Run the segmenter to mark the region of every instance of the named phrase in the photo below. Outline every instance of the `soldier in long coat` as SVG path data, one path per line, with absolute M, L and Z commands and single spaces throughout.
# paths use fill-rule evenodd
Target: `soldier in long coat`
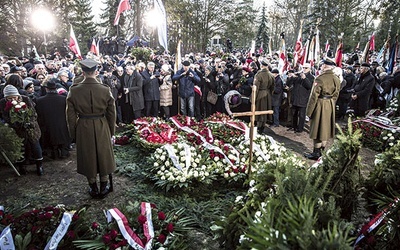
M 272 110 L 272 94 L 274 90 L 275 86 L 275 81 L 273 75 L 269 72 L 268 65 L 267 61 L 263 60 L 261 63 L 261 70 L 257 72 L 254 78 L 254 84 L 257 88 L 256 93 L 256 103 L 255 103 L 257 111 L 261 111 Z M 262 134 L 264 129 L 266 121 L 272 122 L 272 115 L 260 115 L 255 118 L 257 122 L 258 132 Z
M 340 88 L 340 79 L 332 72 L 335 67 L 335 63 L 331 60 L 325 59 L 321 67 L 322 72 L 314 81 L 306 111 L 307 116 L 310 117 L 310 138 L 313 139 L 314 145 L 314 149 L 312 153 L 306 153 L 305 156 L 310 159 L 317 160 L 321 155 L 321 148 L 324 149 L 328 140 L 334 137 L 335 133 L 335 104 L 339 94 Z
M 115 102 L 109 87 L 101 84 L 95 78 L 97 62 L 91 59 L 86 59 L 80 62 L 85 78 L 80 84 L 71 86 L 67 99 L 67 106 L 66 110 L 67 122 L 68 127 L 71 138 L 76 140 L 77 168 L 78 173 L 86 176 L 88 180 L 90 188 L 89 193 L 93 198 L 104 198 L 113 188 L 108 186 L 108 177 L 115 169 L 115 163 L 111 139 L 115 131 L 115 121 L 116 117 Z M 100 191 L 96 182 L 97 174 L 100 174 Z

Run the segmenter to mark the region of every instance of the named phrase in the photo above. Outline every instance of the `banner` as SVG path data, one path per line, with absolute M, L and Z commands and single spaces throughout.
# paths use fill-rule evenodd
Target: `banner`
M 75 35 L 72 25 L 71 24 L 70 35 L 69 48 L 75 55 L 76 56 L 80 59 L 82 59 L 81 53 L 79 47 L 78 42 Z
M 158 38 L 160 45 L 164 47 L 165 51 L 168 51 L 167 29 L 167 18 L 165 9 L 163 4 L 161 0 L 154 0 L 154 5 L 155 9 L 160 16 L 160 21 L 157 26 L 158 34 Z
M 129 0 L 121 0 L 118 7 L 115 19 L 114 20 L 114 26 L 117 25 L 118 25 L 120 16 L 122 12 L 124 12 L 126 10 L 130 10 L 131 8 L 130 3 L 129 5 Z

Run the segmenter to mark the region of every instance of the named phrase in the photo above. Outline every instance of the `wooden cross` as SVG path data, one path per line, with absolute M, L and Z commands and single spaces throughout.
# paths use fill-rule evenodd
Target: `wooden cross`
M 253 151 L 254 130 L 255 115 L 256 116 L 258 115 L 273 114 L 273 110 L 258 111 L 254 110 L 256 109 L 255 105 L 256 99 L 256 91 L 257 87 L 254 85 L 252 86 L 251 105 L 251 111 L 249 112 L 245 112 L 233 113 L 232 116 L 235 117 L 250 116 L 250 153 L 248 166 L 249 170 L 249 178 L 250 180 L 251 172 L 251 166 Z

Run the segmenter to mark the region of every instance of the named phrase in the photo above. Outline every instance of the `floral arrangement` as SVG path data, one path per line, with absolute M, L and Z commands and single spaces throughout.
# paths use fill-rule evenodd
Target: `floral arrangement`
M 0 151 L 3 155 L 3 153 L 8 157 L 11 162 L 14 162 L 20 159 L 23 155 L 21 149 L 23 145 L 23 139 L 17 136 L 15 130 L 10 127 L 6 124 L 4 124 L 0 122 L 0 138 L 2 138 L 0 141 Z M 7 163 L 6 159 L 2 156 L 0 158 L 0 163 Z
M 10 122 L 13 124 L 17 123 L 22 124 L 25 128 L 29 128 L 30 123 L 32 115 L 34 114 L 33 109 L 29 108 L 27 104 L 25 103 L 26 102 L 13 100 L 14 101 L 7 101 L 5 107 L 5 111 L 7 112 L 8 110 L 10 117 Z
M 149 159 L 151 171 L 148 176 L 151 179 L 156 181 L 156 185 L 167 188 L 165 189 L 187 187 L 195 181 L 203 182 L 207 182 L 212 179 L 215 172 L 215 166 L 203 164 L 204 160 L 198 149 L 193 146 L 183 143 L 174 143 L 176 144 L 166 145 L 157 149 L 154 154 Z
M 20 214 L 6 213 L 0 210 L 0 228 L 6 226 L 10 225 L 11 230 L 15 245 L 17 249 L 43 249 L 51 238 L 55 233 L 62 220 L 64 212 L 68 212 L 62 204 L 54 207 L 50 206 L 43 208 L 34 209 Z M 87 208 L 83 208 L 77 211 L 69 212 L 69 213 L 73 214 L 67 231 L 58 245 L 58 249 L 71 249 L 73 240 L 82 237 L 89 237 L 91 232 L 88 228 L 84 226 L 84 214 Z
M 142 203 L 136 202 L 128 202 L 127 206 L 120 210 L 116 208 L 111 209 L 107 211 L 108 223 L 105 227 L 96 222 L 92 222 L 92 229 L 97 230 L 99 233 L 97 237 L 93 239 L 75 240 L 74 245 L 81 249 L 108 249 L 112 250 L 119 249 L 133 249 L 137 250 L 150 249 L 166 249 L 173 246 L 177 240 L 177 236 L 180 236 L 184 230 L 189 228 L 191 221 L 183 217 L 183 209 L 169 213 L 165 213 L 159 209 L 155 204 L 143 202 Z

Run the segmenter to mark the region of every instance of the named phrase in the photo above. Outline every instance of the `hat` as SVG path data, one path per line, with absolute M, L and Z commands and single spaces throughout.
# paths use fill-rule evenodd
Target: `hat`
M 23 71 L 21 70 L 23 69 L 17 66 L 13 66 L 12 68 L 11 66 L 10 73 L 15 73 L 19 71 Z
M 352 71 L 353 69 L 353 67 L 351 66 L 347 66 L 346 69 L 348 69 Z
M 202 59 L 201 59 L 197 62 L 200 64 L 204 63 L 205 61 Z
M 261 65 L 266 66 L 268 66 L 269 65 L 267 60 L 265 59 L 264 58 L 261 62 Z
M 366 63 L 362 63 L 361 66 L 364 67 L 368 67 L 369 69 L 370 65 L 371 64 Z
M 241 104 L 241 96 L 236 94 L 232 96 L 231 96 L 230 100 L 229 104 L 230 102 L 230 105 L 237 105 Z
M 82 70 L 82 71 L 87 72 L 92 72 L 96 70 L 98 64 L 95 60 L 88 58 L 89 59 L 82 60 L 80 63 Z
M 31 85 L 33 85 L 33 81 L 28 79 L 24 79 L 23 82 L 23 89 L 25 89 L 26 91 L 27 87 L 29 87 Z
M 374 65 L 378 65 L 380 64 L 376 61 L 374 61 L 370 64 Z
M 275 68 L 271 70 L 271 73 L 275 73 L 279 74 L 279 70 L 276 68 Z
M 303 68 L 311 68 L 311 64 L 309 63 L 304 63 L 303 66 Z
M 17 88 L 15 86 L 11 85 L 7 85 L 3 90 L 4 97 L 13 96 L 20 96 L 20 95 Z
M 332 66 L 336 66 L 336 64 L 333 60 L 329 58 L 324 58 L 326 59 L 323 59 L 322 63 L 326 65 Z
M 242 70 L 248 72 L 249 73 L 253 71 L 251 69 L 247 67 L 243 67 Z
M 186 66 L 190 66 L 190 62 L 186 60 L 182 62 L 182 65 Z
M 361 64 L 357 62 L 355 63 L 354 63 L 353 67 L 360 67 L 361 65 Z
M 290 69 L 292 70 L 288 70 L 287 73 L 294 73 L 294 70 Z
M 49 80 L 45 86 L 45 88 L 50 89 L 56 89 L 56 82 L 54 80 L 50 80 L 50 82 Z

